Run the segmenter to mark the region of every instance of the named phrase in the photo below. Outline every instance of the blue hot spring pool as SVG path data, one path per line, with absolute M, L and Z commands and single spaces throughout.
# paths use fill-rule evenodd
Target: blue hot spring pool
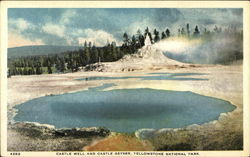
M 18 112 L 14 119 L 17 121 L 26 121 L 43 123 L 53 125 L 58 128 L 88 127 L 97 126 L 103 126 L 113 131 L 120 132 L 132 132 L 142 128 L 153 128 L 157 129 L 164 128 L 178 128 L 193 124 L 200 124 L 217 119 L 219 118 L 220 113 L 232 111 L 236 108 L 227 101 L 215 98 L 204 96 L 190 92 L 171 91 L 146 88 L 130 89 L 118 89 L 106 91 L 101 90 L 114 85 L 112 84 L 104 84 L 103 86 L 89 89 L 89 90 L 78 92 L 59 95 L 41 97 L 26 102 L 17 106 Z

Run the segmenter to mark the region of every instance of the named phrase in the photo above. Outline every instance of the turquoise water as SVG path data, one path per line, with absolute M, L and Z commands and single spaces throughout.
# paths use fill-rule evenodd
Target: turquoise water
M 178 128 L 193 124 L 200 124 L 217 119 L 222 112 L 228 112 L 236 109 L 233 105 L 226 101 L 210 97 L 200 95 L 190 92 L 185 92 L 151 89 L 147 88 L 129 89 L 118 89 L 107 91 L 102 91 L 100 90 L 116 85 L 114 84 L 103 84 L 105 85 L 84 91 L 59 95 L 42 97 L 31 100 L 17 106 L 18 113 L 13 119 L 17 121 L 25 121 L 36 122 L 55 125 L 58 128 L 88 127 L 97 126 L 103 126 L 113 131 L 120 132 L 132 132 L 142 128 L 153 128 L 157 129 L 164 128 Z
M 149 76 L 135 76 L 117 77 L 103 77 L 101 76 L 87 77 L 79 79 L 78 80 L 92 81 L 95 80 L 109 80 L 126 79 L 132 79 L 134 78 L 144 80 L 168 80 L 185 81 L 193 81 L 191 80 L 200 81 L 205 81 L 209 79 L 198 78 L 188 77 L 185 76 L 193 76 L 204 75 L 208 75 L 205 73 L 148 73 L 153 75 Z M 183 77 L 184 76 L 186 77 Z

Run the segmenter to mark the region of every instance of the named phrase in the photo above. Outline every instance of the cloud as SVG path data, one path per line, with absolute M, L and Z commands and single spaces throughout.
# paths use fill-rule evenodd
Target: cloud
M 65 34 L 65 26 L 61 25 L 51 24 L 53 23 L 49 23 L 45 24 L 43 27 L 42 25 L 42 29 L 45 33 L 58 36 L 59 37 L 63 37 L 65 36 L 64 32 Z
M 28 39 L 23 36 L 17 32 L 9 32 L 8 35 L 8 48 L 15 47 L 23 46 L 34 45 L 44 45 L 44 43 L 41 39 L 31 40 Z
M 11 18 L 8 22 L 10 28 L 15 29 L 21 32 L 22 32 L 28 29 L 33 29 L 35 26 L 29 22 L 22 18 L 14 19 Z
M 75 10 L 69 9 L 70 10 L 66 10 L 62 15 L 60 21 L 61 24 L 69 24 L 71 22 L 71 18 L 75 17 L 77 14 Z
M 180 10 L 173 8 L 163 9 L 165 8 L 160 8 L 153 11 L 155 12 L 152 16 L 152 22 L 157 24 L 159 27 L 164 28 L 169 27 L 170 25 L 179 21 L 182 21 L 184 18 L 184 16 Z
M 52 22 L 53 21 L 49 18 L 47 18 L 48 20 L 48 22 L 43 25 L 41 29 L 42 29 L 42 31 L 50 35 L 56 36 L 57 37 L 52 37 L 52 39 L 57 40 L 52 42 L 53 44 L 58 43 L 59 45 L 63 43 L 69 45 L 76 45 L 76 41 L 75 40 L 72 36 L 74 36 L 72 29 L 74 28 L 66 27 L 68 26 L 66 25 L 71 23 L 71 19 L 76 16 L 76 11 L 71 9 L 67 9 L 69 10 L 64 11 L 61 16 L 58 23 Z M 46 36 L 49 38 L 51 38 L 51 37 Z
M 151 24 L 150 19 L 143 19 L 143 20 L 135 22 L 129 25 L 126 31 L 129 35 L 131 35 L 136 34 L 138 29 L 140 29 L 141 33 L 143 34 L 146 28 L 148 27 L 151 32 L 155 29 L 153 28 L 157 28 L 156 27 L 152 22 Z
M 85 40 L 86 41 L 90 42 L 95 43 L 96 46 L 103 46 L 108 43 L 107 42 L 107 41 L 111 42 L 113 41 L 117 42 L 118 46 L 120 43 L 117 39 L 115 39 L 113 35 L 106 32 L 102 30 L 85 29 L 84 31 L 84 35 L 86 36 L 82 37 L 79 37 L 78 40 L 79 45 L 84 44 Z

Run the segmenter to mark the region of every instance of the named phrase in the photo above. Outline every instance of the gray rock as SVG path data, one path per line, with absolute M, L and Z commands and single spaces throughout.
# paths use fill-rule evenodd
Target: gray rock
M 16 130 L 22 134 L 33 138 L 39 138 L 43 139 L 54 138 L 66 137 L 79 138 L 84 138 L 96 136 L 104 137 L 109 135 L 110 134 L 110 130 L 107 129 L 102 127 L 81 128 L 67 128 L 57 129 L 53 126 L 52 125 L 42 124 L 30 122 L 18 122 L 13 124 L 12 125 L 11 123 L 10 128 Z

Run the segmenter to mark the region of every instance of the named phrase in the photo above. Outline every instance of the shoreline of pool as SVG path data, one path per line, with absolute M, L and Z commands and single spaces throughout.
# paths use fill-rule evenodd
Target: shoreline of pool
M 136 132 L 140 130 L 147 129 L 151 129 L 155 131 L 163 130 L 168 129 L 173 129 L 173 130 L 177 129 L 190 128 L 193 126 L 198 126 L 206 124 L 213 124 L 217 122 L 221 117 L 226 116 L 232 112 L 233 112 L 239 107 L 230 101 L 224 100 L 222 99 L 209 96 L 207 96 L 205 97 L 218 99 L 220 100 L 229 102 L 229 104 L 235 107 L 232 111 L 224 112 L 222 112 L 220 113 L 218 118 L 211 120 L 207 120 L 207 121 L 200 124 L 195 123 L 183 126 L 184 127 L 173 127 L 175 128 L 169 127 L 163 127 L 158 129 L 154 128 L 149 128 L 151 127 L 145 128 L 141 128 L 134 131 L 132 132 Z M 15 125 L 15 123 L 27 123 L 31 124 L 32 122 L 36 127 L 36 125 L 40 126 L 41 125 L 48 126 L 52 127 L 56 129 L 66 129 L 85 128 L 90 128 L 88 127 L 59 127 L 59 128 L 52 124 L 45 123 L 41 123 L 36 121 L 18 121 L 14 120 L 14 118 L 18 112 L 17 106 L 23 104 L 23 103 L 15 105 L 14 105 L 9 113 L 11 115 L 8 120 L 9 121 L 9 125 Z M 33 98 L 36 99 L 49 96 L 57 96 L 65 94 L 75 93 L 84 91 L 89 90 L 94 90 L 91 88 L 99 88 L 104 87 L 104 88 L 99 90 L 103 91 L 108 88 L 111 88 L 107 91 L 112 90 L 113 90 L 112 88 L 117 85 L 113 84 L 112 86 L 108 86 L 110 85 L 105 83 L 100 86 L 89 88 L 82 90 L 78 91 L 74 91 L 66 93 L 54 95 L 54 94 L 44 96 L 36 98 Z M 194 93 L 198 95 L 205 96 L 198 93 Z M 101 127 L 99 126 L 90 126 L 93 127 Z M 118 132 L 116 131 L 113 131 L 109 129 L 110 131 L 114 132 Z M 171 90 L 165 90 L 168 91 L 173 91 Z M 124 132 L 119 132 L 117 133 L 122 133 Z M 30 100 L 27 100 L 25 103 Z M 150 89 L 155 89 L 153 88 L 152 88 Z M 174 91 L 172 92 L 177 92 L 175 91 Z M 105 86 L 108 85 L 107 87 Z M 190 92 L 189 90 L 188 92 Z M 193 93 L 192 91 L 191 93 Z

